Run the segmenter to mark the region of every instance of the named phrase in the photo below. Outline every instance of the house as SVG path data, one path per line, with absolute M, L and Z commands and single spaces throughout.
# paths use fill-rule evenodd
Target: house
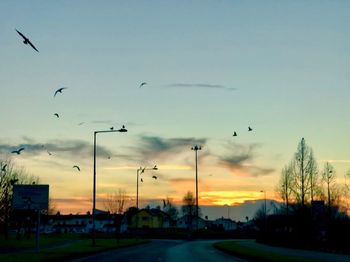
M 219 228 L 221 228 L 226 231 L 230 231 L 238 229 L 237 228 L 237 223 L 231 219 L 222 217 L 222 218 L 217 219 L 213 221 L 213 225 Z
M 41 232 L 46 233 L 87 233 L 91 232 L 93 226 L 92 223 L 92 215 L 88 214 L 75 214 L 63 215 L 59 214 L 46 216 L 42 221 L 41 228 Z M 95 219 L 95 225 L 96 231 L 108 233 L 115 232 L 115 220 L 112 214 L 107 213 L 97 212 Z
M 194 229 L 196 229 L 197 227 L 197 219 L 193 216 L 188 215 L 184 215 L 177 220 L 177 228 Z M 206 224 L 207 224 L 205 220 L 199 217 L 198 216 L 198 229 L 201 229 L 206 228 Z
M 164 212 L 159 209 L 142 209 L 132 216 L 131 221 L 129 227 L 134 228 L 168 228 L 172 226 L 174 224 L 170 217 Z

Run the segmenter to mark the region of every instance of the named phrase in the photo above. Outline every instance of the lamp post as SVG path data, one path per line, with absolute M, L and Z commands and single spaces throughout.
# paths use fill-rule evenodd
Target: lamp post
M 266 191 L 264 190 L 259 191 L 262 193 L 264 193 L 264 212 L 265 228 L 265 234 L 267 231 L 267 212 L 266 197 Z
M 138 204 L 139 188 L 139 175 L 143 173 L 147 170 L 158 170 L 157 166 L 156 165 L 152 168 L 145 168 L 147 167 L 143 168 L 141 167 L 137 169 L 137 187 L 136 202 L 136 207 L 138 210 Z
M 92 220 L 92 246 L 95 246 L 96 244 L 96 229 L 95 225 L 96 211 L 96 135 L 100 133 L 104 133 L 121 132 L 127 132 L 127 130 L 124 125 L 123 125 L 121 129 L 117 130 L 109 129 L 111 130 L 106 130 L 94 131 L 94 154 L 93 173 L 93 201 Z
M 194 146 L 190 149 L 195 151 L 195 161 L 196 177 L 196 228 L 198 231 L 198 208 L 199 210 L 198 203 L 198 153 L 197 155 L 198 150 L 201 150 L 201 146 L 196 145 Z

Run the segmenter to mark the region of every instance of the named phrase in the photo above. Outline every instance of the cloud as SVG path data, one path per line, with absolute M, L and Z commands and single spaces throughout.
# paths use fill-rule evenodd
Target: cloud
M 195 178 L 174 178 L 169 180 L 171 181 L 169 182 L 178 183 L 184 183 L 191 182 L 191 183 L 195 181 Z
M 194 144 L 196 144 L 204 146 L 207 141 L 205 138 L 200 139 L 192 138 L 164 138 L 156 136 L 141 136 L 137 146 L 133 148 L 131 148 L 133 152 L 138 152 L 140 160 L 148 162 L 153 161 L 163 160 L 175 157 L 184 152 L 188 152 Z
M 4 143 L 0 143 L 0 151 L 11 153 L 11 151 L 15 150 L 22 147 L 25 149 L 22 152 L 23 156 L 36 156 L 43 153 L 50 151 L 53 155 L 60 154 L 60 157 L 69 158 L 78 156 L 83 157 L 91 157 L 93 154 L 93 145 L 87 141 L 81 140 L 53 140 L 43 143 L 39 143 L 33 139 L 27 137 L 23 137 L 24 142 L 17 145 L 12 145 Z M 106 148 L 98 145 L 96 149 L 98 156 L 108 156 L 112 154 L 111 151 Z
M 274 171 L 274 169 L 261 167 L 252 164 L 256 157 L 256 149 L 262 145 L 257 144 L 243 145 L 235 143 L 231 143 L 226 147 L 231 150 L 228 154 L 218 157 L 219 163 L 220 164 L 225 167 L 232 171 L 235 175 L 246 176 L 252 176 L 254 177 L 264 175 L 268 175 Z
M 167 85 L 169 87 L 190 88 L 198 88 L 215 89 L 222 89 L 231 91 L 236 90 L 236 88 L 232 88 L 217 84 L 213 84 L 199 83 L 175 83 Z

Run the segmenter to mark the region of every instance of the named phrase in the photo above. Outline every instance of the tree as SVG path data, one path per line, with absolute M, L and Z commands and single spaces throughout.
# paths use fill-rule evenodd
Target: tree
M 315 159 L 313 153 L 312 149 L 305 143 L 305 139 L 303 137 L 298 146 L 298 148 L 290 165 L 293 178 L 293 182 L 291 185 L 291 189 L 293 193 L 296 202 L 304 207 L 308 199 L 313 200 L 316 184 L 317 186 L 317 167 Z
M 282 170 L 281 176 L 278 188 L 277 190 L 284 202 L 286 207 L 286 214 L 288 217 L 290 198 L 291 200 L 293 184 L 294 180 L 292 176 L 292 171 L 290 166 L 285 166 Z
M 118 193 L 109 194 L 108 193 L 107 198 L 104 202 L 104 205 L 107 210 L 108 211 L 113 214 L 123 214 L 126 208 L 128 202 L 127 195 L 125 190 L 120 189 L 119 188 Z
M 322 175 L 322 178 L 326 185 L 327 196 L 327 200 L 328 208 L 332 207 L 331 206 L 331 192 L 335 182 L 335 171 L 332 165 L 327 162 L 326 161 Z
M 172 203 L 172 199 L 168 198 L 164 199 L 163 200 L 163 212 L 164 212 L 169 215 L 169 216 L 172 220 L 176 220 L 178 216 L 178 211 L 174 204 Z
M 184 197 L 183 198 L 183 205 L 181 209 L 183 215 L 187 215 L 192 218 L 193 217 L 195 216 L 196 212 L 195 198 L 194 197 L 192 192 L 188 191 Z
M 9 224 L 10 219 L 12 212 L 12 204 L 13 184 L 39 184 L 39 178 L 28 174 L 22 169 L 16 168 L 11 160 L 7 160 L 5 161 L 0 161 L 0 225 L 7 239 L 7 231 Z

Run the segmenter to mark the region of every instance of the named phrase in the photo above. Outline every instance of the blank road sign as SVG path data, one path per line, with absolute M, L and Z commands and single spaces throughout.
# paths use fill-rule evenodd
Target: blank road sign
M 14 209 L 29 210 L 48 210 L 49 190 L 49 185 L 13 185 L 13 199 L 12 204 Z

